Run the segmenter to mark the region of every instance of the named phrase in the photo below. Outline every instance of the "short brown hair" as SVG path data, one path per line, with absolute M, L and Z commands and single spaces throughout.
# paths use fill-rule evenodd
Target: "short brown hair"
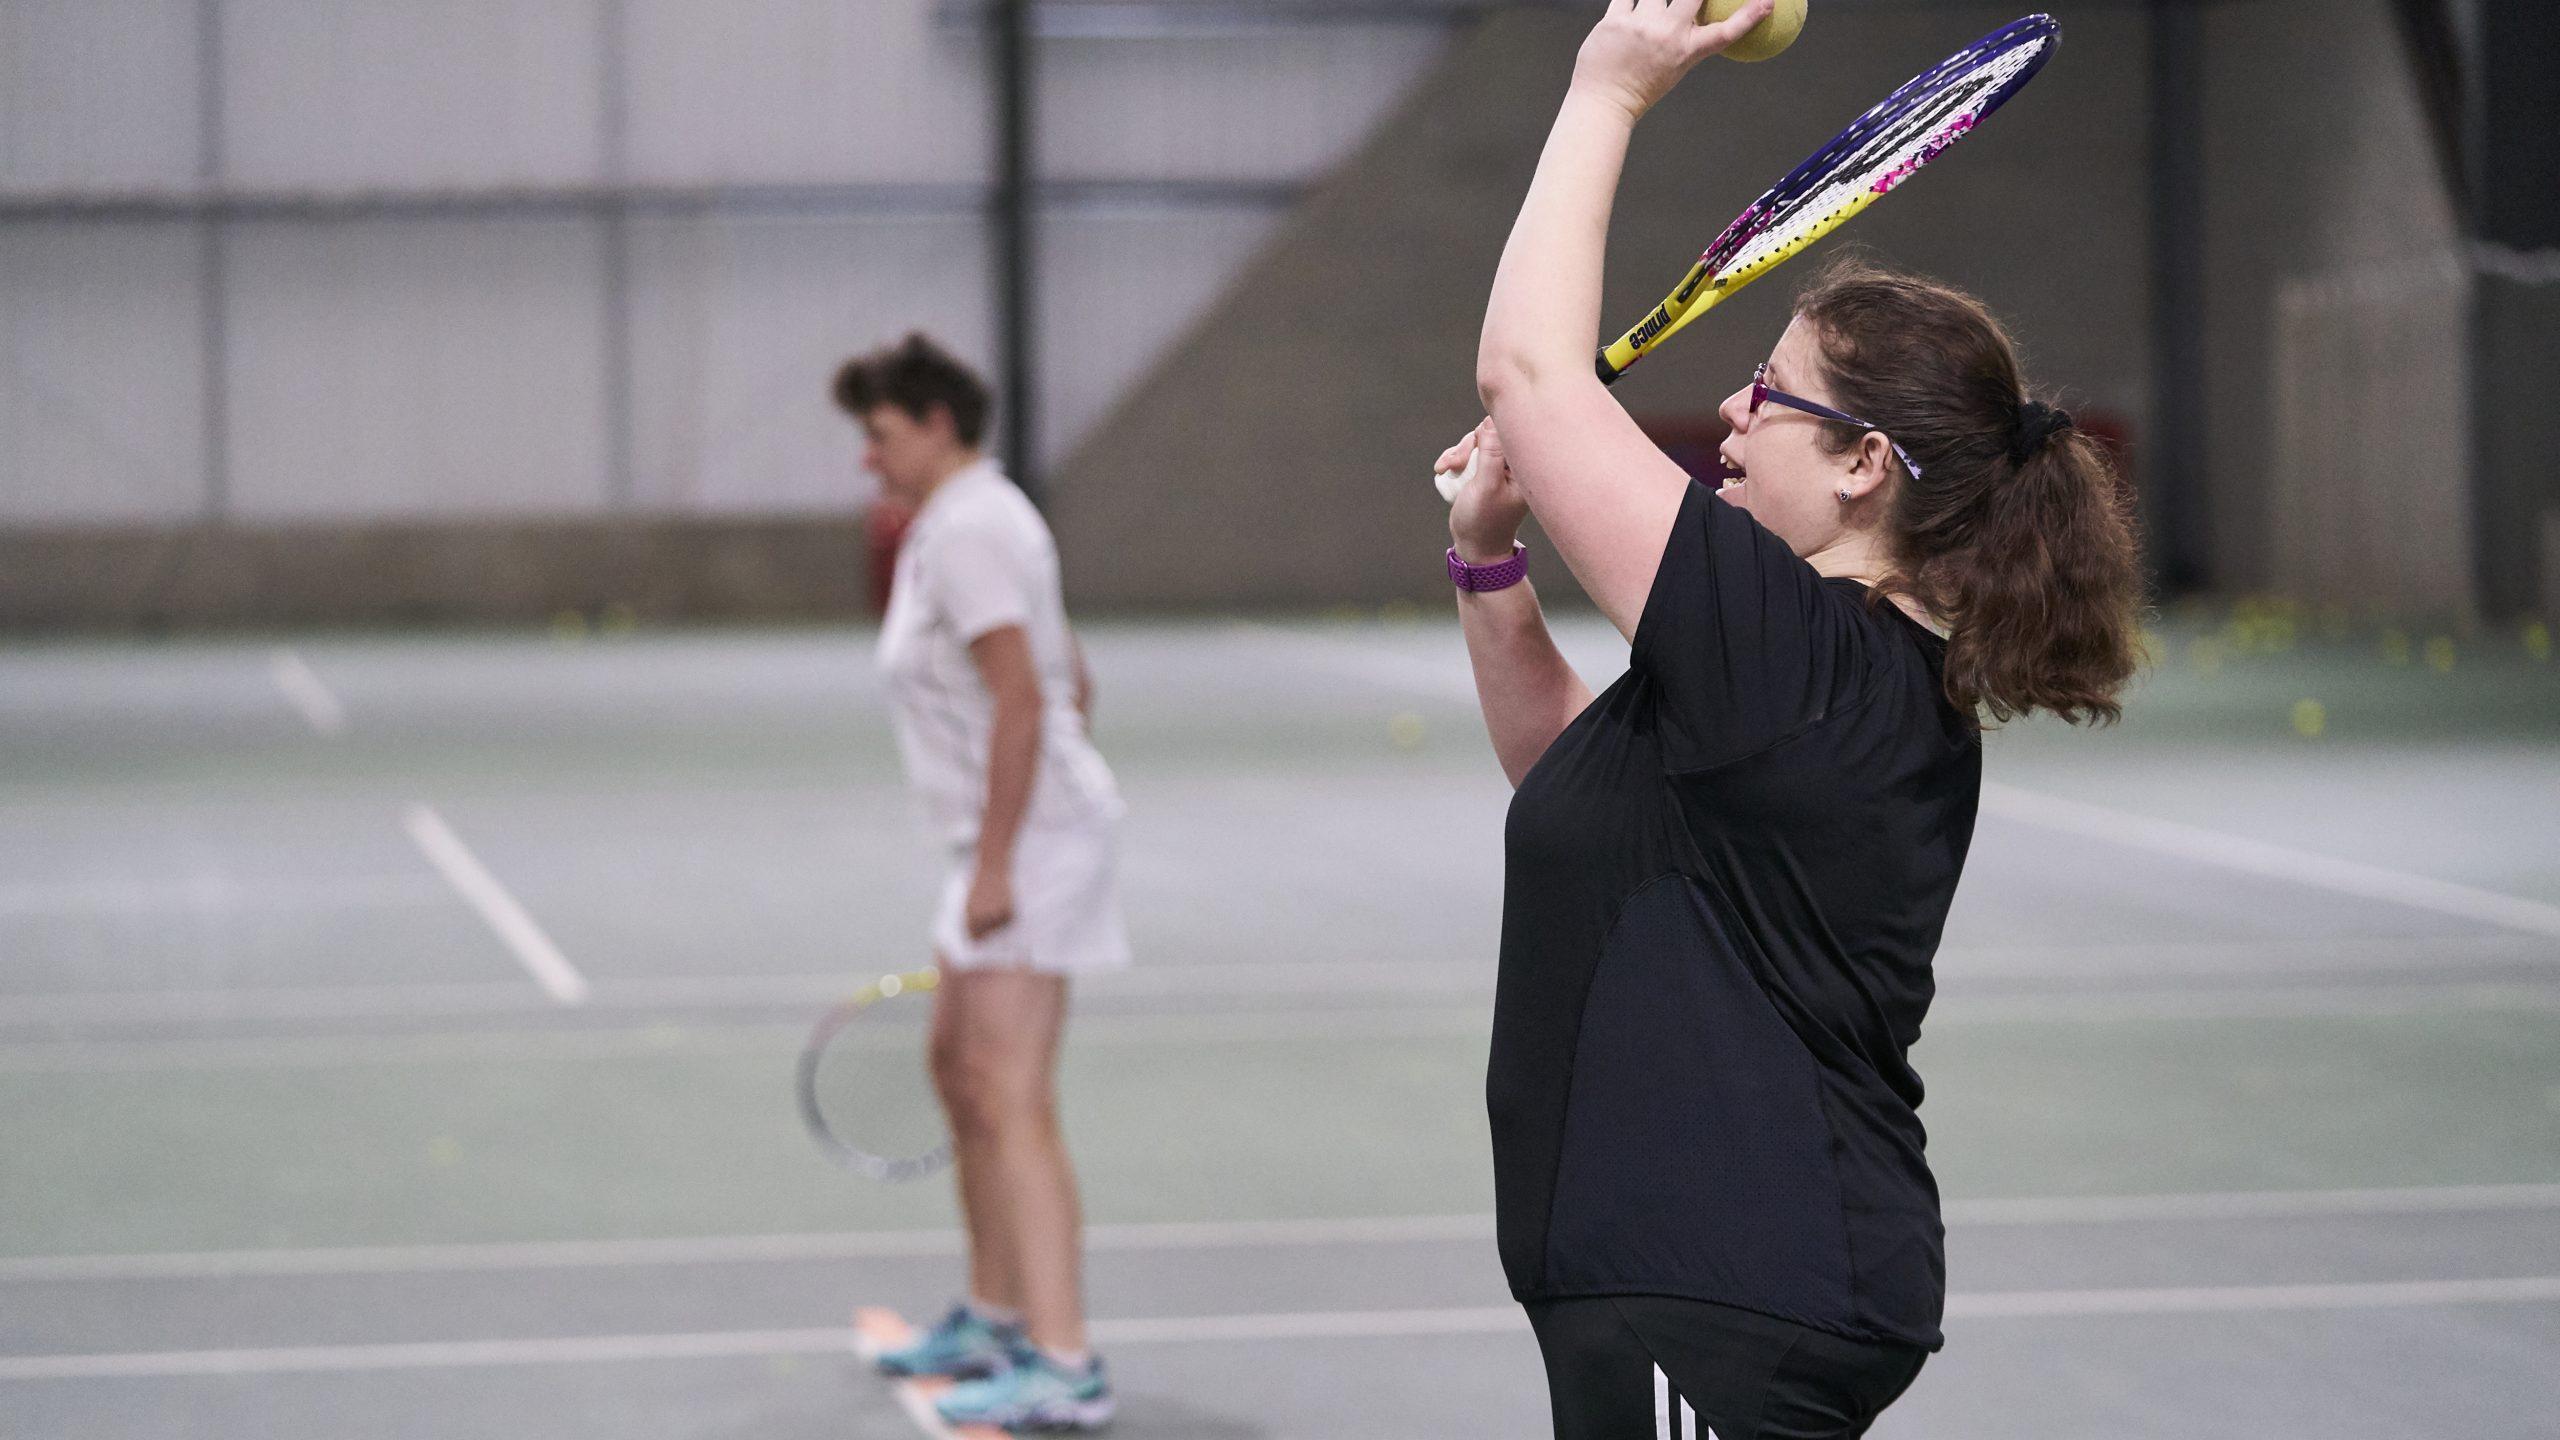
M 2143 587 L 2130 494 L 2100 443 L 2077 429 L 2033 436 L 2023 431 L 2032 397 L 2011 338 L 1980 300 L 1951 287 L 1886 269 L 1853 254 L 1834 261 L 1798 300 L 1795 312 L 1816 327 L 1823 364 L 1839 404 L 1899 441 L 1923 472 L 1900 479 L 1887 514 L 1893 569 L 1879 589 L 1908 595 L 1952 626 L 1944 677 L 1949 698 L 1961 710 L 2002 720 L 2042 709 L 2071 721 L 2117 719 L 2120 693 L 2135 670 Z M 1853 426 L 1829 425 L 1825 447 L 1839 455 L 1859 442 Z
M 836 373 L 832 388 L 834 402 L 857 421 L 882 405 L 891 405 L 921 423 L 935 406 L 948 412 L 960 443 L 973 447 L 981 443 L 992 403 L 989 387 L 975 372 L 922 332 L 910 332 L 900 341 L 846 361 Z

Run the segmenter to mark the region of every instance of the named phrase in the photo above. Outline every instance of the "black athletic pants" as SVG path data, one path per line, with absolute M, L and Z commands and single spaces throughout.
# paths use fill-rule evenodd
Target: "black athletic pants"
M 1912 1383 L 1928 1353 L 1918 1347 L 1852 1340 L 1737 1308 L 1666 1297 L 1626 1296 L 1535 1302 L 1526 1307 L 1545 1359 L 1557 1440 L 1753 1440 L 1854 1440 Z

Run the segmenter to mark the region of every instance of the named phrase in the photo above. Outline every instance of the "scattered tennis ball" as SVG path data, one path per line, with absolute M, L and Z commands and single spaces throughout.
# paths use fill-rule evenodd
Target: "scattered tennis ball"
M 1720 53 L 1727 59 L 1744 62 L 1758 62 L 1773 58 L 1791 46 L 1800 34 L 1806 20 L 1807 0 L 1778 0 L 1769 16 L 1737 42 Z M 1700 18 L 1702 23 L 1722 21 L 1743 10 L 1750 0 L 1708 0 Z
M 2412 657 L 2411 639 L 2405 632 L 2395 627 L 2385 629 L 2380 638 L 2382 657 L 2387 664 L 2398 666 L 2409 664 Z
M 587 621 L 581 613 L 573 609 L 564 609 L 554 614 L 551 623 L 551 632 L 556 642 L 563 644 L 581 644 L 587 637 Z
M 2325 733 L 2326 718 L 2324 706 L 2317 699 L 2305 698 L 2296 702 L 2292 711 L 2292 724 L 2297 733 L 2305 739 L 2318 739 Z
M 1397 748 L 1405 750 L 1417 749 L 1423 744 L 1427 733 L 1426 721 L 1419 713 L 1408 711 L 1394 715 L 1389 724 L 1390 737 Z
M 460 1146 L 458 1141 L 450 1135 L 438 1135 L 431 1138 L 427 1147 L 427 1153 L 430 1163 L 439 1168 L 449 1168 L 458 1162 L 460 1155 Z
M 1395 599 L 1387 602 L 1380 608 L 1379 617 L 1383 623 L 1398 625 L 1411 623 L 1419 619 L 1419 607 L 1410 599 Z
M 2435 636 L 2427 642 L 2424 653 L 2427 665 L 2438 673 L 2448 673 L 2455 667 L 2456 659 L 2455 642 L 2448 636 Z
M 638 618 L 636 608 L 626 602 L 617 601 L 606 605 L 600 615 L 598 630 L 604 636 L 617 638 L 627 636 L 636 629 Z
M 2528 655 L 2538 663 L 2546 663 L 2552 658 L 2553 646 L 2551 630 L 2545 623 L 2537 620 L 2526 624 L 2522 632 L 2522 643 Z

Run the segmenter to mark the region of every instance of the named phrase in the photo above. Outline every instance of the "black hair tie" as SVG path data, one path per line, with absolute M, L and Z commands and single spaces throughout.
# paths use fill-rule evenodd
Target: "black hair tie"
M 2015 463 L 2024 464 L 2040 453 L 2055 435 L 2072 428 L 2074 423 L 2070 413 L 2031 399 L 2022 403 L 2018 411 L 2018 431 L 2010 447 L 2010 457 Z

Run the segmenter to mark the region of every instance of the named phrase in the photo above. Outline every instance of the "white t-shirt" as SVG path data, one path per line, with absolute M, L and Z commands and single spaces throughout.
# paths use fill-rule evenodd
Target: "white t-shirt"
M 973 844 L 984 813 L 994 705 L 967 646 L 990 631 L 1016 624 L 1026 631 L 1044 702 L 1043 736 L 1025 828 L 1072 826 L 1103 822 L 1121 813 L 1116 787 L 1075 706 L 1075 660 L 1061 593 L 1058 559 L 1050 530 L 1027 498 L 988 460 L 951 475 L 928 499 L 903 538 L 877 651 L 908 776 L 927 821 L 937 837 L 962 846 Z

